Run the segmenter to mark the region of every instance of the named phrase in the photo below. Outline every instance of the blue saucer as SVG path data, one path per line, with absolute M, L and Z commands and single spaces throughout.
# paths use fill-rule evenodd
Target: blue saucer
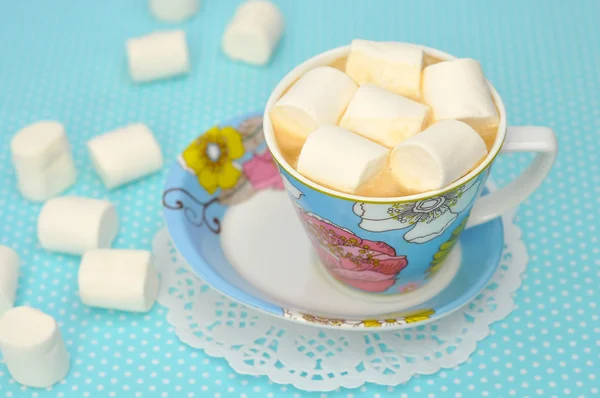
M 214 127 L 190 144 L 171 167 L 167 180 L 163 197 L 164 213 L 167 227 L 174 245 L 196 275 L 215 289 L 243 304 L 275 316 L 307 324 L 329 327 L 346 328 L 378 327 L 388 329 L 397 329 L 412 327 L 438 319 L 455 311 L 475 297 L 487 284 L 498 267 L 503 249 L 503 226 L 500 218 L 464 231 L 459 238 L 462 256 L 459 270 L 450 284 L 438 295 L 415 308 L 380 319 L 376 314 L 370 319 L 350 319 L 339 317 L 325 317 L 306 313 L 288 304 L 284 306 L 244 279 L 228 261 L 221 246 L 222 221 L 228 207 L 242 204 L 262 190 L 284 190 L 277 170 L 263 141 L 261 115 L 253 115 Z

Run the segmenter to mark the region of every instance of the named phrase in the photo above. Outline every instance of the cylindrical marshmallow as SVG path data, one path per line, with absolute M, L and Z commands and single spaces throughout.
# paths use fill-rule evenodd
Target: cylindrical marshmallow
M 41 121 L 25 127 L 14 136 L 11 142 L 12 158 L 16 173 L 20 192 L 27 199 L 33 201 L 43 201 L 62 192 L 74 184 L 76 177 L 76 170 L 64 126 L 60 123 L 55 121 Z
M 357 90 L 349 104 L 340 122 L 340 126 L 343 127 L 391 149 L 404 140 L 420 132 L 429 114 L 429 107 L 371 84 L 364 84 Z
M 65 154 L 59 158 L 50 166 L 44 171 L 38 173 L 28 172 L 18 173 L 18 186 L 21 193 L 26 199 L 37 202 L 41 202 L 59 194 L 63 192 L 75 183 L 77 172 L 72 158 L 70 154 Z
M 89 306 L 103 308 L 136 312 L 145 312 L 151 309 L 157 298 L 159 287 L 159 280 L 157 271 L 153 264 L 151 252 L 136 250 L 91 250 L 84 253 L 81 261 L 78 278 L 80 296 L 83 303 Z
M 200 0 L 149 0 L 149 6 L 152 13 L 157 19 L 168 22 L 180 22 L 190 18 L 198 12 L 200 5 Z
M 353 39 L 346 65 L 346 73 L 359 85 L 370 83 L 400 95 L 415 99 L 420 99 L 421 72 L 424 60 L 424 51 L 417 47 L 406 43 L 390 42 L 379 42 Z
M 392 152 L 390 158 L 390 167 L 394 176 L 401 185 L 411 190 L 421 192 L 443 188 L 462 177 L 475 167 L 487 154 L 487 149 L 483 140 L 475 130 L 465 123 L 454 120 L 445 120 L 434 124 L 424 131 L 400 143 Z
M 332 189 L 347 193 L 355 193 L 357 189 L 381 172 L 387 165 L 389 150 L 378 144 L 352 132 L 337 126 L 321 126 L 308 137 L 299 157 L 297 169 L 299 173 L 311 180 Z
M 133 80 L 139 82 L 144 82 L 187 74 L 190 69 L 190 64 L 186 39 L 184 31 L 180 30 L 168 31 L 156 32 L 142 37 L 129 39 L 127 42 L 127 53 L 128 57 L 130 74 Z
M 235 15 L 226 28 L 222 41 L 223 52 L 232 59 L 258 65 L 264 65 L 268 63 L 280 40 L 284 27 L 284 19 L 278 8 L 269 1 L 259 0 L 251 0 L 242 4 L 236 11 Z
M 109 201 L 71 196 L 53 198 L 46 202 L 39 215 L 37 229 L 39 241 L 42 247 L 48 250 L 78 255 L 90 249 L 110 247 L 118 232 L 118 217 L 114 206 Z
M 19 273 L 19 266 L 20 262 L 17 253 L 13 250 L 5 246 L 0 245 L 0 317 L 14 305 Z
M 276 132 L 286 137 L 288 148 L 280 148 L 284 150 L 300 149 L 308 136 L 320 126 L 337 124 L 339 120 L 358 87 L 346 74 L 332 67 L 318 67 L 306 73 L 280 98 L 270 112 L 270 117 Z M 282 146 L 282 141 L 278 140 L 279 145 Z
M 61 334 L 55 319 L 39 310 L 28 307 L 17 307 L 8 311 L 0 320 L 0 347 L 7 367 L 12 377 L 19 383 L 26 386 L 37 388 L 45 388 L 50 387 L 65 378 L 69 371 L 70 366 L 69 355 L 67 351 Z
M 498 123 L 498 113 L 493 101 L 488 83 L 485 78 L 483 71 L 479 62 L 472 59 L 460 59 L 433 64 L 425 68 L 423 75 L 423 100 L 432 107 L 435 120 L 443 120 L 454 119 L 464 121 L 473 127 L 494 125 Z
M 162 168 L 163 160 L 161 149 L 158 143 L 149 128 L 143 124 L 134 124 L 109 132 L 105 133 L 90 140 L 87 145 L 95 169 L 107 188 L 112 189 L 158 171 Z

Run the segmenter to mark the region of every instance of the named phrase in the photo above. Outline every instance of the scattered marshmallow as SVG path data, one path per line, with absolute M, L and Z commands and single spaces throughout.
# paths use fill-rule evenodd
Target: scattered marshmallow
M 154 304 L 158 295 L 159 285 L 158 273 L 152 262 L 151 253 L 147 251 L 131 250 L 90 250 L 84 253 L 80 266 L 78 278 L 80 295 L 83 303 L 89 306 L 135 312 L 148 312 Z
M 13 138 L 11 142 L 12 158 L 16 173 L 20 192 L 28 200 L 40 202 L 61 193 L 74 184 L 77 174 L 64 126 L 60 123 L 55 121 L 41 121 L 27 126 L 19 131 Z
M 465 123 L 454 120 L 444 120 L 434 124 L 424 131 L 400 143 L 392 152 L 390 158 L 390 167 L 394 176 L 401 185 L 408 189 L 421 192 L 443 188 L 462 177 L 475 167 L 487 154 L 487 149 L 483 140 L 475 130 Z
M 275 130 L 280 132 L 288 138 L 290 147 L 295 147 L 299 150 L 308 136 L 321 125 L 336 125 L 358 87 L 346 74 L 334 68 L 328 67 L 318 67 L 304 74 L 278 101 L 270 112 L 270 116 Z M 293 150 L 293 148 L 279 148 L 283 150 Z
M 414 99 L 420 99 L 421 74 L 423 67 L 424 51 L 417 47 L 406 43 L 390 42 L 378 42 L 362 40 L 352 40 L 346 66 L 346 73 L 358 84 L 371 83 L 394 93 Z
M 19 265 L 20 261 L 16 252 L 5 246 L 0 245 L 0 319 L 4 313 L 13 307 L 15 299 L 19 273 Z
M 184 31 L 180 30 L 166 31 L 152 33 L 142 37 L 129 39 L 127 42 L 127 52 L 129 63 L 130 74 L 133 80 L 137 82 L 144 82 L 187 74 L 190 69 L 190 64 L 186 39 Z
M 424 126 L 429 113 L 429 107 L 371 84 L 366 84 L 359 87 L 349 104 L 340 122 L 340 126 L 345 128 L 391 149 L 404 140 L 420 132 Z
M 297 169 L 299 173 L 316 182 L 333 189 L 347 193 L 355 193 L 358 188 L 382 171 L 387 165 L 389 150 L 378 144 L 352 132 L 337 126 L 321 126 L 309 136 L 299 156 Z
M 278 8 L 272 2 L 260 0 L 250 0 L 239 6 L 233 18 L 226 28 L 222 41 L 223 52 L 233 60 L 238 60 L 257 65 L 264 65 L 268 63 L 281 38 L 284 27 L 284 19 Z
M 118 217 L 114 206 L 109 201 L 71 196 L 50 199 L 45 203 L 39 215 L 37 228 L 38 238 L 42 247 L 48 250 L 78 255 L 90 249 L 101 248 L 109 248 L 118 232 Z
M 88 142 L 88 147 L 91 158 L 96 171 L 108 189 L 112 189 L 158 171 L 162 168 L 163 159 L 160 147 L 149 128 L 143 124 L 134 124 L 97 136 Z
M 479 62 L 472 59 L 460 59 L 442 62 L 425 67 L 423 77 L 423 100 L 431 106 L 436 120 L 443 120 L 454 119 L 463 121 L 475 128 L 479 126 L 483 127 L 497 124 L 499 119 L 497 110 L 492 99 L 489 86 Z
M 77 172 L 70 154 L 65 154 L 59 158 L 43 172 L 37 173 L 33 173 L 25 172 L 19 173 L 19 190 L 24 197 L 32 201 L 41 202 L 59 194 L 72 185 L 76 180 Z
M 48 388 L 65 378 L 69 371 L 70 365 L 69 355 L 67 351 L 61 334 L 55 319 L 39 310 L 28 307 L 16 307 L 8 311 L 0 320 L 0 347 L 7 367 L 12 377 L 21 385 L 37 388 Z
M 200 0 L 149 0 L 149 6 L 152 13 L 157 19 L 167 22 L 180 22 L 189 19 L 197 13 L 200 7 Z

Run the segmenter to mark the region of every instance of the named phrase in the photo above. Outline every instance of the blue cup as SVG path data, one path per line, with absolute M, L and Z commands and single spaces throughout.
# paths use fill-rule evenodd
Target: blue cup
M 272 92 L 267 104 L 263 121 L 265 138 L 292 201 L 311 241 L 319 263 L 335 280 L 350 288 L 373 295 L 400 295 L 417 291 L 435 279 L 435 288 L 428 288 L 429 295 L 439 293 L 451 280 L 455 273 L 446 273 L 444 281 L 432 277 L 440 270 L 464 229 L 490 220 L 522 202 L 540 185 L 550 171 L 557 154 L 557 145 L 554 131 L 545 127 L 507 127 L 505 106 L 495 88 L 490 84 L 492 95 L 501 117 L 495 139 L 485 160 L 467 175 L 442 189 L 416 195 L 394 198 L 382 198 L 364 197 L 337 192 L 309 180 L 297 172 L 284 158 L 277 144 L 269 114 L 276 102 L 291 85 L 306 72 L 318 66 L 330 65 L 348 55 L 349 47 L 345 46 L 318 55 L 306 61 L 288 73 Z M 480 197 L 494 162 L 500 152 L 526 152 L 538 152 L 533 161 L 525 171 L 511 183 L 496 192 Z M 419 46 L 430 56 L 443 60 L 451 60 L 456 58 L 437 50 Z

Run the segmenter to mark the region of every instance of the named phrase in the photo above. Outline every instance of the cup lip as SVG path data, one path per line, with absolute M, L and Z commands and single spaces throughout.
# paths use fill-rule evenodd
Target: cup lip
M 412 195 L 397 197 L 372 197 L 347 194 L 333 190 L 316 183 L 301 175 L 284 159 L 278 147 L 269 115 L 270 111 L 284 92 L 302 75 L 319 66 L 327 66 L 337 59 L 348 54 L 350 49 L 350 45 L 345 45 L 324 52 L 310 58 L 293 69 L 280 81 L 272 92 L 268 100 L 263 117 L 263 128 L 266 143 L 275 161 L 293 178 L 312 189 L 332 197 L 354 202 L 382 204 L 413 202 L 440 196 L 478 177 L 493 161 L 499 153 L 505 140 L 507 127 L 505 107 L 501 97 L 493 85 L 486 79 L 495 103 L 499 112 L 500 120 L 495 140 L 486 158 L 474 169 L 466 175 L 449 185 L 441 189 Z M 427 54 L 443 60 L 454 60 L 459 58 L 436 49 L 412 43 L 403 43 L 421 48 Z

